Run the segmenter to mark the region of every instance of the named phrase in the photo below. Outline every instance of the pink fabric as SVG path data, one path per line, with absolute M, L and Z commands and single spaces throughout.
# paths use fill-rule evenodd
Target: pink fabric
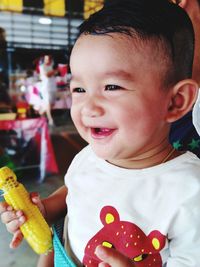
M 52 144 L 48 130 L 47 122 L 45 118 L 41 116 L 41 118 L 26 119 L 20 120 L 10 120 L 0 121 L 0 130 L 13 130 L 18 134 L 24 138 L 27 142 L 31 139 L 34 138 L 34 140 L 37 145 L 38 153 L 40 153 L 40 171 L 41 175 L 40 179 L 41 181 L 45 178 L 46 174 L 53 173 L 58 173 L 58 169 L 54 153 Z

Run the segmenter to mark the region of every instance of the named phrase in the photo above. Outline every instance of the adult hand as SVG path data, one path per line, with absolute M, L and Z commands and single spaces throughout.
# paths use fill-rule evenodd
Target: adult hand
M 115 249 L 104 247 L 100 245 L 101 246 L 97 246 L 95 253 L 98 258 L 102 260 L 102 262 L 97 266 L 100 267 L 133 267 L 135 266 L 131 259 L 128 258 Z

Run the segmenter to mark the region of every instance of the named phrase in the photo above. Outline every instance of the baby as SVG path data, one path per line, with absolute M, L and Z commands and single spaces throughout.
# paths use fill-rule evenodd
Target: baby
M 171 123 L 185 115 L 192 107 L 197 96 L 198 84 L 191 78 L 194 48 L 194 35 L 191 22 L 184 10 L 174 4 L 164 0 L 126 0 L 122 1 L 114 0 L 106 3 L 103 9 L 93 15 L 80 26 L 80 34 L 73 48 L 70 61 L 72 78 L 70 86 L 72 97 L 71 115 L 78 132 L 89 144 L 74 159 L 65 177 L 65 186 L 53 195 L 39 203 L 48 221 L 55 221 L 67 206 L 66 235 L 66 251 L 77 266 L 108 266 L 173 267 L 200 267 L 200 160 L 190 152 L 181 153 L 173 149 L 168 140 Z M 5 205 L 1 209 L 3 221 L 11 232 L 17 231 L 23 216 L 16 216 L 13 211 L 6 211 Z M 13 221 L 18 222 L 14 230 Z M 58 256 L 55 252 L 55 263 Z

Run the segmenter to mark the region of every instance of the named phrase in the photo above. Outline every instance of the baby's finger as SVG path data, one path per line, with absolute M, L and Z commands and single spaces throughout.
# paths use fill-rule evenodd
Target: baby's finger
M 6 227 L 8 231 L 8 232 L 13 233 L 15 233 L 18 229 L 19 231 L 20 226 L 26 221 L 26 219 L 24 215 L 18 217 L 14 217 L 16 218 L 10 221 L 11 222 L 6 223 Z
M 40 204 L 41 201 L 39 193 L 35 192 L 31 192 L 30 195 L 30 197 L 33 203 L 37 205 Z
M 116 267 L 131 267 L 135 266 L 132 260 L 128 258 L 122 254 L 118 251 L 117 250 L 99 245 L 96 249 L 95 252 L 95 253 L 99 259 L 101 259 L 103 262 L 99 264 L 99 267 L 105 267 L 109 266 Z
M 0 214 L 1 214 L 6 211 L 9 206 L 8 205 L 6 202 L 0 202 Z
M 98 267 L 110 267 L 110 265 L 106 263 L 102 262 L 100 263 L 99 263 Z
M 9 209 L 9 207 L 12 208 L 9 205 L 8 209 L 1 214 L 1 219 L 4 224 L 6 224 L 16 219 L 19 219 L 22 215 L 23 217 L 23 212 L 21 211 L 17 211 L 17 212 L 13 210 Z
M 32 192 L 31 194 L 30 192 L 30 196 L 32 201 L 36 206 L 37 204 L 37 206 L 43 215 L 44 217 L 45 215 L 45 211 L 44 206 L 41 200 L 40 195 L 36 192 Z
M 18 247 L 21 243 L 23 239 L 23 235 L 19 229 L 16 233 L 15 231 L 15 233 L 12 240 L 10 244 L 10 248 L 14 248 L 13 249 Z

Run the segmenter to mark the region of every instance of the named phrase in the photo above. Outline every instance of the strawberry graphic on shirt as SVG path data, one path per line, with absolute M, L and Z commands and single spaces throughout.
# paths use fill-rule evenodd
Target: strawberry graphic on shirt
M 162 267 L 162 260 L 159 252 L 161 251 L 165 244 L 166 237 L 156 230 L 150 232 L 148 236 L 135 224 L 127 221 L 120 221 L 120 217 L 117 211 L 114 207 L 110 206 L 106 206 L 102 208 L 100 213 L 100 217 L 103 227 L 86 245 L 85 250 L 83 261 L 84 266 L 89 267 L 98 267 L 100 261 L 94 253 L 96 248 L 100 244 L 107 247 L 113 248 L 119 251 L 131 259 L 136 267 Z

